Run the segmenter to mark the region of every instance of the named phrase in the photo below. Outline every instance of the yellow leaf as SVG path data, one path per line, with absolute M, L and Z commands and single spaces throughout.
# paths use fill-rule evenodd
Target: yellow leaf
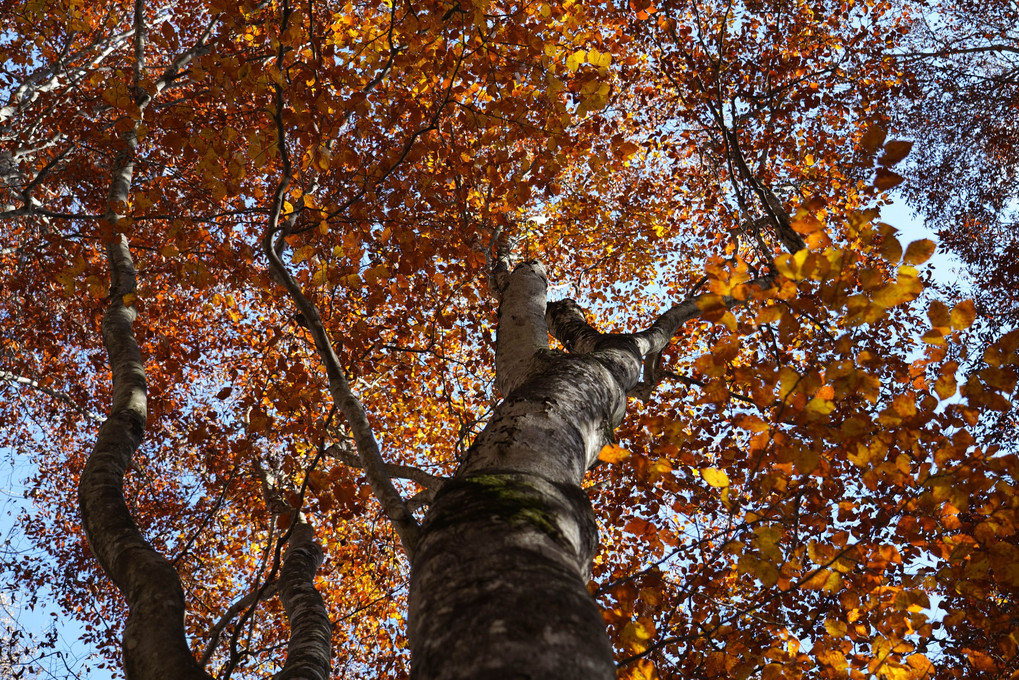
M 818 397 L 814 397 L 806 405 L 805 410 L 822 415 L 828 415 L 835 409 L 832 401 Z
M 656 630 L 654 622 L 650 618 L 642 617 L 633 623 L 634 627 L 634 635 L 637 639 L 646 640 L 653 638 Z
M 708 293 L 707 294 L 703 294 L 694 299 L 699 309 L 706 312 L 725 308 L 724 298 L 720 295 Z
M 670 462 L 664 458 L 659 458 L 648 468 L 649 478 L 653 481 L 666 474 L 672 471 L 672 466 Z
M 963 330 L 969 327 L 974 322 L 976 314 L 974 302 L 971 298 L 958 304 L 950 311 L 950 318 L 952 327 L 956 330 Z
M 912 670 L 907 667 L 887 663 L 882 667 L 881 672 L 886 680 L 911 680 L 914 676 Z
M 771 323 L 780 320 L 783 315 L 783 309 L 776 305 L 772 305 L 761 309 L 756 316 L 755 321 L 756 324 L 761 325 Z
M 765 587 L 772 587 L 777 583 L 779 575 L 779 571 L 775 565 L 765 560 L 762 560 L 757 563 L 755 570 L 758 578 Z
M 820 649 L 814 654 L 818 661 L 823 665 L 831 668 L 839 674 L 848 669 L 848 663 L 844 654 L 838 650 Z
M 317 162 L 320 169 L 324 171 L 329 169 L 330 164 L 331 160 L 331 154 L 330 149 L 324 148 L 320 150 Z
M 939 377 L 935 382 L 935 390 L 939 397 L 943 400 L 953 397 L 957 390 L 957 385 L 954 375 L 947 374 Z
M 629 650 L 639 653 L 647 649 L 647 641 L 652 638 L 655 632 L 654 625 L 651 621 L 642 617 L 640 620 L 627 623 L 624 627 L 621 633 L 621 638 Z
M 827 618 L 824 625 L 828 633 L 834 637 L 840 638 L 846 635 L 847 630 L 847 626 L 844 622 L 831 618 Z
M 578 50 L 567 58 L 566 63 L 567 68 L 572 72 L 577 71 L 580 65 L 586 61 L 586 52 L 583 50 Z
M 630 452 L 614 444 L 606 444 L 601 450 L 598 455 L 598 459 L 606 463 L 615 464 L 619 463 L 626 459 L 630 456 Z
M 933 669 L 933 666 L 927 657 L 922 654 L 913 654 L 906 658 L 907 663 L 913 668 L 925 674 L 932 673 Z
M 620 669 L 620 678 L 623 680 L 658 680 L 659 676 L 654 665 L 654 662 L 643 657 L 627 667 Z
M 879 249 L 879 251 L 886 260 L 893 263 L 898 262 L 902 256 L 903 252 L 900 242 L 891 234 L 887 234 Z
M 791 222 L 791 227 L 798 233 L 805 235 L 813 234 L 822 230 L 824 226 L 822 222 L 808 212 L 799 210 Z
M 136 299 L 136 295 L 134 293 L 130 293 L 122 296 L 122 302 L 125 307 L 129 307 L 133 305 Z
M 903 261 L 911 265 L 921 264 L 929 259 L 935 251 L 935 243 L 928 239 L 922 239 L 910 243 L 906 249 Z
M 787 366 L 783 366 L 780 371 L 780 386 L 779 395 L 780 399 L 784 401 L 796 387 L 799 383 L 801 379 L 799 375 L 793 370 Z
M 710 485 L 714 487 L 728 487 L 730 483 L 730 480 L 725 472 L 716 468 L 710 467 L 701 470 L 700 473 L 703 479 Z
M 893 307 L 911 299 L 910 288 L 899 282 L 894 282 L 881 287 L 871 295 L 872 302 L 880 307 L 887 308 Z
M 770 427 L 769 423 L 756 415 L 742 414 L 735 419 L 734 426 L 753 432 L 760 432 L 768 430 Z
M 311 257 L 314 252 L 314 247 L 310 245 L 299 248 L 295 251 L 292 260 L 295 263 L 300 263 Z

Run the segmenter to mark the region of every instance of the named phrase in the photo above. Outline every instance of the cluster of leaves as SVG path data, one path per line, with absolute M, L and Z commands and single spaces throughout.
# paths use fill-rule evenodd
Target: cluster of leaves
M 111 230 L 128 235 L 138 269 L 135 330 L 146 360 L 149 406 L 146 440 L 128 478 L 129 506 L 153 545 L 175 563 L 187 592 L 191 643 L 210 668 L 255 677 L 277 666 L 288 631 L 278 602 L 244 603 L 271 573 L 275 545 L 300 498 L 328 555 L 318 580 L 332 620 L 339 677 L 405 677 L 408 666 L 403 621 L 407 567 L 359 469 L 349 464 L 349 433 L 333 412 L 315 346 L 257 250 L 273 197 L 286 179 L 281 216 L 290 223 L 285 262 L 317 308 L 390 462 L 438 476 L 450 474 L 495 403 L 491 335 L 497 317 L 486 292 L 486 250 L 495 233 L 508 234 L 519 256 L 544 261 L 552 286 L 571 286 L 606 327 L 641 328 L 661 303 L 707 290 L 703 320 L 683 330 L 665 354 L 666 380 L 648 403 L 633 403 L 619 441 L 589 478 L 605 537 L 593 581 L 626 677 L 994 677 L 1016 670 L 1015 603 L 1015 457 L 978 437 L 983 420 L 1010 403 L 1019 336 L 1007 335 L 987 347 L 980 370 L 966 371 L 954 350 L 975 319 L 973 303 L 928 303 L 922 296 L 930 241 L 904 243 L 877 216 L 909 145 L 885 138 L 888 104 L 905 91 L 901 63 L 887 57 L 916 26 L 914 14 L 886 2 L 718 2 L 548 3 L 192 2 L 146 7 L 147 44 L 140 82 L 152 101 L 142 114 L 132 83 L 134 1 L 31 0 L 1 6 L 5 107 L 0 110 L 0 191 L 7 227 L 0 298 L 0 371 L 14 396 L 0 404 L 0 447 L 36 466 L 28 493 L 37 510 L 23 529 L 42 551 L 37 559 L 4 560 L 5 575 L 28 591 L 47 584 L 111 666 L 118 653 L 124 605 L 93 560 L 77 524 L 75 485 L 111 392 L 99 324 L 109 293 L 103 245 Z M 102 224 L 113 163 L 127 129 L 141 121 L 131 201 L 116 225 Z M 206 32 L 186 68 L 158 86 L 160 76 Z M 409 473 L 403 491 L 421 492 L 429 476 Z

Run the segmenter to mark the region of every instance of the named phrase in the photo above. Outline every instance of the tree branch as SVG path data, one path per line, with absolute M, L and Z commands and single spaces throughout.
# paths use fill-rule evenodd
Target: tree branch
M 227 610 L 210 630 L 210 638 L 199 662 L 203 667 L 207 664 L 218 645 L 224 629 L 235 616 L 259 600 L 267 599 L 276 593 L 278 582 L 272 582 L 263 587 L 250 592 L 236 601 Z
M 496 348 L 496 388 L 505 396 L 529 377 L 535 355 L 540 351 L 548 349 L 548 326 L 546 320 L 546 299 L 547 279 L 542 265 L 535 261 L 520 264 L 505 279 L 499 311 Z
M 955 55 L 988 52 L 1002 52 L 1019 54 L 1019 47 L 1011 45 L 999 44 L 992 44 L 983 46 L 950 48 L 949 46 L 942 50 L 934 52 L 910 52 L 894 54 L 890 54 L 891 57 L 899 59 L 908 58 L 941 58 Z
M 139 116 L 121 136 L 124 146 L 114 157 L 114 170 L 109 189 L 101 232 L 106 248 L 111 280 L 109 303 L 102 321 L 102 332 L 113 376 L 113 401 L 109 416 L 101 426 L 96 441 L 81 476 L 78 489 L 79 511 L 91 550 L 127 600 L 129 614 L 124 633 L 124 661 L 127 677 L 140 678 L 165 677 L 167 673 L 185 680 L 209 680 L 209 676 L 198 666 L 188 646 L 184 624 L 184 593 L 174 567 L 144 540 L 127 507 L 124 495 L 124 475 L 144 436 L 147 408 L 147 395 L 144 365 L 132 325 L 138 313 L 132 302 L 138 281 L 126 235 L 116 230 L 129 199 L 138 142 Z M 143 0 L 134 1 L 134 89 L 138 91 L 144 59 L 145 31 Z
M 391 478 L 407 479 L 415 482 L 426 489 L 436 490 L 446 482 L 447 478 L 430 474 L 414 466 L 388 463 L 385 466 L 385 473 Z M 359 456 L 355 451 L 346 450 L 335 443 L 326 450 L 327 455 L 350 467 L 364 469 Z
M 0 381 L 27 386 L 50 396 L 66 404 L 76 411 L 90 420 L 101 423 L 104 419 L 101 415 L 82 406 L 64 392 L 43 385 L 33 379 L 4 371 L 0 371 Z
M 681 326 L 688 321 L 721 306 L 732 309 L 746 304 L 749 300 L 730 296 L 720 296 L 713 294 L 702 294 L 682 301 L 658 317 L 648 329 L 634 334 L 643 354 L 662 351 Z M 755 286 L 762 290 L 770 288 L 774 279 L 770 275 L 746 281 L 743 285 L 749 287 Z
M 583 309 L 572 300 L 566 299 L 551 303 L 547 306 L 546 317 L 550 333 L 570 352 L 584 354 L 615 344 L 635 350 L 643 360 L 643 378 L 627 388 L 628 395 L 647 400 L 660 380 L 668 374 L 661 369 L 661 353 L 681 326 L 688 321 L 721 307 L 732 309 L 747 303 L 749 299 L 711 294 L 703 294 L 688 298 L 663 313 L 645 330 L 630 334 L 603 334 L 587 323 Z M 770 288 L 773 279 L 770 275 L 745 282 L 744 286 L 756 286 L 762 289 Z
M 305 294 L 282 261 L 280 255 L 285 245 L 282 232 L 286 225 L 279 224 L 283 202 L 291 180 L 292 165 L 287 149 L 283 114 L 285 104 L 281 86 L 275 85 L 273 111 L 271 115 L 276 128 L 277 144 L 281 159 L 281 174 L 272 198 L 267 227 L 262 238 L 262 249 L 268 260 L 268 266 L 273 278 L 285 288 L 298 311 L 303 315 L 319 356 L 325 366 L 331 396 L 351 428 L 355 445 L 371 489 L 400 537 L 409 558 L 413 559 L 419 528 L 412 513 L 386 473 L 386 467 L 363 405 L 352 390 L 316 306 Z M 284 48 L 282 44 L 276 60 L 282 62 Z
M 322 548 L 316 543 L 313 528 L 297 513 L 295 517 L 278 582 L 278 592 L 290 623 L 290 634 L 284 668 L 273 680 L 326 680 L 330 674 L 332 628 L 324 602 L 314 585 L 315 575 L 324 558 Z

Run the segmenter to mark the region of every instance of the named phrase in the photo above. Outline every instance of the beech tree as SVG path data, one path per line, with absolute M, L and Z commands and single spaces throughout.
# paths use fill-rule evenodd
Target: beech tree
M 990 294 L 1014 288 L 1014 239 L 1017 136 L 1011 113 L 1019 99 L 1019 38 L 1016 32 L 1019 10 L 1014 2 L 969 3 L 955 2 L 941 5 L 938 20 L 921 24 L 901 47 L 903 66 L 912 81 L 911 94 L 896 109 L 896 125 L 919 142 L 911 159 L 916 179 L 905 186 L 912 201 L 935 226 L 942 243 L 970 267 L 978 290 Z M 999 325 L 1016 326 L 1016 308 L 1011 299 L 1002 304 L 976 298 Z
M 980 367 L 986 346 L 1016 327 L 1017 311 L 1013 294 L 1017 274 L 1015 266 L 1016 148 L 1018 138 L 1010 116 L 1019 95 L 1019 36 L 1016 32 L 1019 10 L 1013 2 L 971 3 L 940 3 L 935 17 L 918 23 L 895 52 L 909 86 L 890 112 L 890 121 L 900 133 L 916 140 L 905 175 L 904 195 L 938 237 L 941 248 L 955 256 L 961 280 L 941 282 L 974 298 L 979 320 L 964 346 L 954 348 L 955 358 L 967 367 Z M 1009 447 L 1016 422 L 1014 409 L 986 418 L 977 432 L 986 441 Z
M 628 7 L 582 2 L 191 2 L 34 0 L 2 6 L 6 106 L 0 109 L 5 240 L 0 370 L 11 397 L 0 406 L 4 450 L 35 465 L 23 530 L 42 553 L 4 558 L 5 581 L 26 592 L 50 583 L 65 614 L 81 621 L 103 664 L 134 678 L 280 677 L 852 678 L 1000 677 L 1019 668 L 1011 622 L 1016 585 L 1016 456 L 970 433 L 1013 398 L 1018 333 L 988 345 L 981 368 L 963 373 L 953 352 L 977 317 L 974 301 L 921 298 L 932 241 L 903 242 L 879 214 L 911 144 L 888 136 L 889 107 L 907 91 L 900 61 L 889 57 L 923 14 L 884 3 L 632 2 Z

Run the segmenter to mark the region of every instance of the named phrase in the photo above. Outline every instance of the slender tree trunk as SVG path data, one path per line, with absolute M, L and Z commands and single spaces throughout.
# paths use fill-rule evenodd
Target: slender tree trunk
M 455 477 L 439 490 L 424 522 L 412 566 L 409 633 L 412 652 L 412 677 L 417 680 L 503 678 L 606 680 L 616 677 L 611 647 L 599 609 L 586 587 L 599 540 L 593 513 L 581 480 L 624 413 L 627 391 L 640 379 L 641 355 L 629 336 L 598 336 L 614 340 L 585 353 L 567 354 L 547 349 L 549 324 L 564 332 L 564 336 L 595 333 L 574 308 L 553 307 L 546 322 L 545 277 L 540 267 L 532 262 L 504 276 L 497 345 L 497 385 L 506 397 L 467 454 Z

